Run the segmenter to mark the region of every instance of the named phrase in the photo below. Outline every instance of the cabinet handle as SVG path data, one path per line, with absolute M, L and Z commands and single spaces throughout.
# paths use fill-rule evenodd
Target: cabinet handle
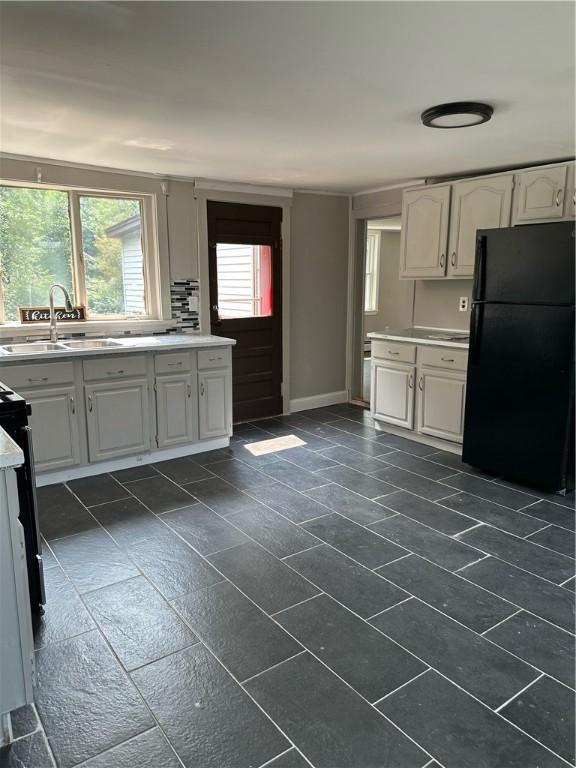
M 29 383 L 37 383 L 44 382 L 48 381 L 48 377 L 42 377 L 40 378 L 28 378 Z
M 559 189 L 556 196 L 556 200 L 555 203 L 557 207 L 559 207 L 561 203 L 561 198 L 563 191 L 563 189 Z
M 423 378 L 422 375 L 419 379 L 418 383 L 418 387 L 420 391 L 423 391 Z
M 75 399 L 73 396 L 70 396 L 70 403 L 71 413 L 74 414 L 75 414 L 76 410 Z
M 209 362 L 212 362 L 222 360 L 222 358 L 220 357 L 210 357 L 209 360 Z
M 451 256 L 451 265 L 454 267 L 456 264 L 456 252 L 454 251 Z
M 192 387 L 190 383 L 188 383 L 187 386 L 187 394 L 188 398 L 190 398 L 192 393 Z
M 390 355 L 394 355 L 396 356 L 400 354 L 400 352 L 398 351 L 387 350 Z
M 177 367 L 182 365 L 182 361 L 178 361 L 173 363 L 168 363 L 168 367 Z
M 89 412 L 92 412 L 93 410 L 93 400 L 91 395 L 89 395 L 88 398 L 88 408 Z
M 203 396 L 204 396 L 204 382 L 202 382 L 200 388 L 200 395 Z
M 440 267 L 443 268 L 445 264 L 445 255 L 443 252 L 440 257 Z
M 409 376 L 408 385 L 409 389 L 412 389 L 413 387 L 413 376 L 411 375 Z
M 454 359 L 453 358 L 449 358 L 441 357 L 441 360 L 445 362 L 453 363 L 454 361 Z
M 125 373 L 124 369 L 118 369 L 120 370 L 112 371 L 107 371 L 107 375 L 121 375 Z

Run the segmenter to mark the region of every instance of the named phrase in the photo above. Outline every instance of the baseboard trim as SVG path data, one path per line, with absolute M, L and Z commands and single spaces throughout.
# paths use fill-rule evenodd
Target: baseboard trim
M 290 400 L 290 413 L 323 407 L 348 402 L 349 399 L 347 390 L 339 391 Z
M 41 473 L 36 474 L 36 483 L 37 487 L 70 481 L 76 479 L 145 465 L 170 459 L 182 457 L 226 447 L 229 445 L 229 437 L 225 437 L 206 440 L 201 442 L 159 450 L 155 450 L 145 454 L 139 454 L 100 462 Z
M 376 430 L 398 436 L 407 438 L 413 441 L 441 450 L 461 456 L 462 452 L 462 445 L 431 436 L 421 434 L 414 431 L 392 425 L 386 422 L 380 422 L 375 419 L 374 425 Z

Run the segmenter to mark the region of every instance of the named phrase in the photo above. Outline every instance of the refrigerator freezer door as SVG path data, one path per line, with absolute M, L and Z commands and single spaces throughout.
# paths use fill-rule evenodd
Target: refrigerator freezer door
M 567 221 L 548 224 L 526 225 L 509 228 L 478 231 L 473 299 L 477 301 L 529 304 L 574 305 L 575 257 L 574 222 Z
M 570 444 L 573 437 L 574 383 L 574 308 L 565 307 L 474 304 L 472 313 L 470 354 L 468 368 L 463 454 L 464 461 L 472 465 L 533 487 L 553 491 L 561 489 L 571 468 L 567 466 Z

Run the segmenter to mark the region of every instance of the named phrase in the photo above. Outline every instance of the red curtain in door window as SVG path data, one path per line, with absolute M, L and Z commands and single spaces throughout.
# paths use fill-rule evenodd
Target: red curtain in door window
M 261 308 L 260 314 L 264 316 L 272 315 L 272 250 L 271 246 L 265 245 L 259 247 L 260 271 L 260 286 Z

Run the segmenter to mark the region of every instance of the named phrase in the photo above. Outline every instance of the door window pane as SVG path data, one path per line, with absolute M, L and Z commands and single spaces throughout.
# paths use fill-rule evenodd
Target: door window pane
M 272 312 L 272 248 L 268 245 L 257 245 L 218 243 L 216 247 L 219 318 L 224 319 L 270 316 Z
M 5 308 L 5 320 L 10 321 L 19 321 L 19 306 L 48 306 L 49 288 L 56 282 L 61 283 L 67 288 L 73 301 L 73 274 L 72 270 L 70 220 L 67 193 L 63 191 L 15 187 L 0 187 L 0 265 Z
M 99 316 L 141 316 L 146 314 L 144 262 L 142 243 L 142 214 L 140 201 L 136 199 L 89 196 L 81 196 L 79 200 L 88 312 L 91 318 Z

